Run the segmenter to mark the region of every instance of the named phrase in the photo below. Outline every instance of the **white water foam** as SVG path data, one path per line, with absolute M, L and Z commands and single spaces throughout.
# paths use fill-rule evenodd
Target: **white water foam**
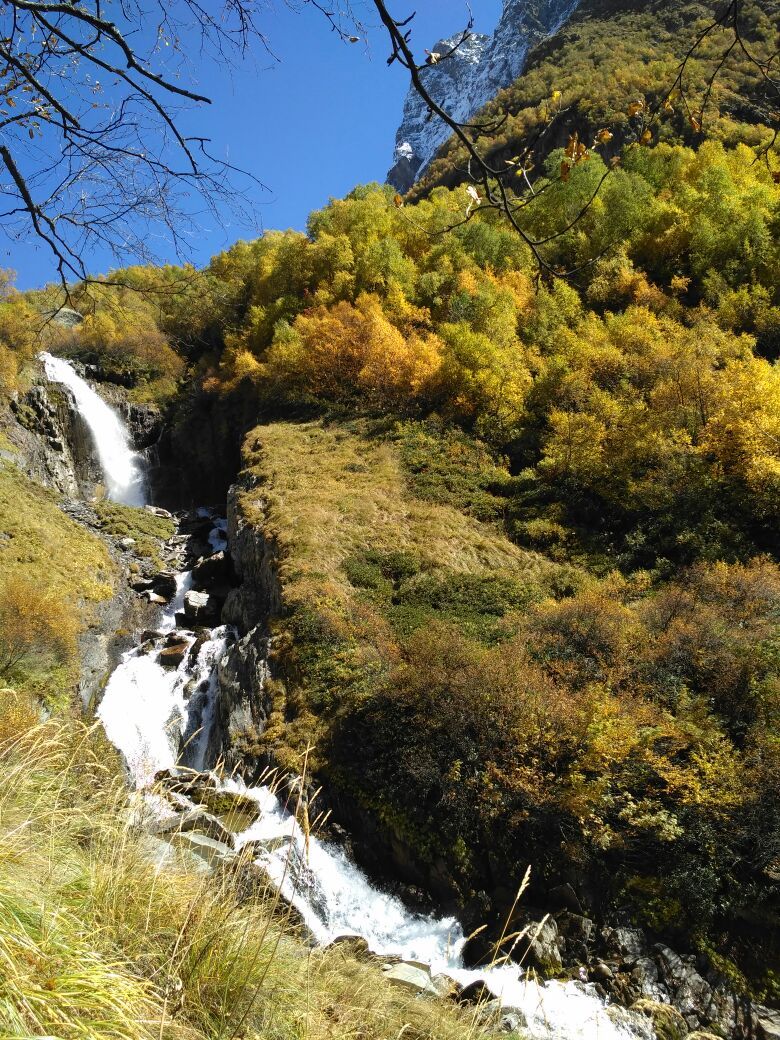
M 110 740 L 122 753 L 138 789 L 143 789 L 152 783 L 156 772 L 171 768 L 184 758 L 192 768 L 203 769 L 208 737 L 208 726 L 212 718 L 217 691 L 217 667 L 229 641 L 230 631 L 227 627 L 213 629 L 201 645 L 193 663 L 188 653 L 176 669 L 163 667 L 156 656 L 164 641 L 157 640 L 153 649 L 135 648 L 125 653 L 109 680 L 97 713 Z M 158 629 L 163 635 L 176 631 L 176 614 L 183 608 L 185 592 L 192 586 L 192 574 L 188 571 L 177 575 L 177 595 L 163 610 Z M 181 637 L 191 648 L 195 641 L 194 633 L 182 630 Z M 182 755 L 182 740 L 188 745 Z
M 443 974 L 465 986 L 483 980 L 505 1007 L 520 1010 L 526 1023 L 524 1031 L 531 1040 L 634 1040 L 638 1037 L 653 1038 L 652 1029 L 644 1023 L 615 1021 L 591 984 L 552 981 L 545 984 L 526 978 L 520 966 L 512 963 L 481 969 L 465 968 L 462 957 L 466 937 L 456 918 L 434 918 L 412 913 L 397 898 L 377 890 L 339 848 L 309 836 L 308 841 L 297 822 L 268 788 L 247 788 L 235 781 L 224 781 L 225 788 L 249 795 L 258 803 L 259 817 L 251 827 L 236 838 L 237 849 L 253 841 L 266 848 L 256 857 L 286 899 L 294 905 L 319 944 L 326 944 L 343 935 L 361 935 L 374 953 L 427 964 L 433 974 Z
M 147 496 L 143 469 L 139 455 L 131 449 L 129 433 L 117 413 L 77 374 L 69 361 L 43 352 L 40 356 L 47 378 L 51 381 L 67 386 L 73 395 L 79 412 L 90 429 L 106 484 L 108 498 L 119 503 L 136 506 L 145 505 Z

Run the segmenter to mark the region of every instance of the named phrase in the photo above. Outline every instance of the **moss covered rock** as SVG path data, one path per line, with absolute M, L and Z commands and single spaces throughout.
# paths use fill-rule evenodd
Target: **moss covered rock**
M 689 1028 L 681 1013 L 675 1008 L 643 997 L 632 1006 L 632 1010 L 642 1014 L 651 1019 L 658 1040 L 685 1040 L 689 1034 Z

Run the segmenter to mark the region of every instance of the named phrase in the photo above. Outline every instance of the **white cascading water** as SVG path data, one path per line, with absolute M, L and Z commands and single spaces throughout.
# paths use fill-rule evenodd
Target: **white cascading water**
M 59 383 L 69 388 L 75 400 L 78 410 L 91 432 L 105 480 L 108 498 L 119 503 L 141 507 L 146 501 L 146 481 L 140 456 L 131 449 L 129 433 L 117 414 L 77 373 L 69 361 L 43 352 L 40 356 L 48 381 Z
M 234 836 L 236 850 L 252 841 L 257 861 L 302 916 L 316 941 L 323 945 L 344 934 L 361 935 L 374 953 L 428 964 L 433 974 L 443 973 L 464 985 L 483 979 L 507 1009 L 519 1009 L 526 1024 L 522 1031 L 532 1040 L 654 1040 L 648 1022 L 626 1013 L 613 1018 L 591 986 L 576 982 L 539 982 L 525 978 L 517 964 L 475 970 L 466 968 L 461 957 L 466 938 L 457 919 L 428 917 L 410 912 L 400 900 L 375 888 L 339 847 L 305 834 L 269 787 L 248 787 L 236 779 L 217 779 L 222 788 L 249 796 L 257 805 L 257 818 L 247 830 Z M 107 685 L 97 713 L 109 738 L 122 754 L 138 791 L 146 791 L 157 773 L 180 764 L 200 771 L 208 768 L 209 732 L 218 700 L 218 664 L 235 634 L 228 626 L 217 627 L 198 640 L 194 632 L 178 630 L 177 635 L 190 649 L 176 669 L 164 667 L 157 658 L 167 636 L 176 631 L 186 592 L 192 587 L 192 572 L 178 574 L 176 595 L 161 612 L 156 636 L 124 654 Z M 121 421 L 76 374 L 67 362 L 44 354 L 47 376 L 72 388 L 78 408 L 95 435 L 107 482 L 118 500 L 128 502 L 144 487 L 143 473 Z M 208 540 L 213 553 L 227 548 L 226 521 L 216 518 Z M 162 814 L 166 811 L 160 797 L 146 794 L 150 810 Z

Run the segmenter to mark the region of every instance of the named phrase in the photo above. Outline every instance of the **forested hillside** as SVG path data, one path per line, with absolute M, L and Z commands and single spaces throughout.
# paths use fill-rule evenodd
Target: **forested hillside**
M 294 769 L 304 753 L 341 817 L 380 836 L 412 881 L 463 913 L 468 923 L 496 923 L 512 902 L 515 879 L 531 864 L 539 903 L 560 883 L 572 883 L 602 920 L 633 921 L 706 957 L 740 989 L 769 1002 L 779 998 L 780 720 L 780 163 L 754 73 L 725 62 L 703 121 L 693 119 L 680 92 L 640 136 L 636 117 L 666 97 L 687 42 L 710 5 L 590 0 L 558 37 L 533 54 L 526 74 L 487 108 L 509 117 L 481 148 L 498 161 L 516 154 L 519 140 L 551 120 L 544 161 L 550 180 L 523 218 L 531 234 L 549 241 L 546 273 L 498 211 L 469 209 L 461 152 L 451 144 L 407 200 L 378 185 L 362 186 L 310 216 L 307 233 L 271 232 L 215 256 L 207 267 L 127 268 L 103 285 L 74 287 L 72 302 L 85 317 L 79 326 L 46 328 L 47 348 L 85 362 L 164 411 L 182 480 L 207 468 L 223 491 L 243 466 L 236 507 L 278 550 L 283 604 L 273 619 L 269 726 L 241 733 L 235 748 L 249 770 L 268 762 Z M 6 289 L 0 309 L 0 378 L 6 399 L 25 385 L 31 313 L 57 307 L 58 288 L 22 295 Z M 751 5 L 750 39 L 768 48 L 777 28 L 773 5 Z M 566 143 L 574 131 L 595 147 L 560 178 Z M 687 99 L 702 97 L 711 67 L 701 54 L 691 65 Z M 251 429 L 240 464 L 236 446 Z

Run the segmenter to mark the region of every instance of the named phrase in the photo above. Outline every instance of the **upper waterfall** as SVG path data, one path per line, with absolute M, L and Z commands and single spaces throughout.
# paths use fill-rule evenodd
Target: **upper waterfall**
M 67 386 L 73 395 L 78 410 L 91 432 L 105 481 L 108 498 L 119 503 L 135 506 L 143 506 L 146 502 L 146 481 L 140 457 L 131 447 L 129 432 L 119 416 L 77 373 L 69 361 L 43 352 L 40 356 L 48 380 Z

